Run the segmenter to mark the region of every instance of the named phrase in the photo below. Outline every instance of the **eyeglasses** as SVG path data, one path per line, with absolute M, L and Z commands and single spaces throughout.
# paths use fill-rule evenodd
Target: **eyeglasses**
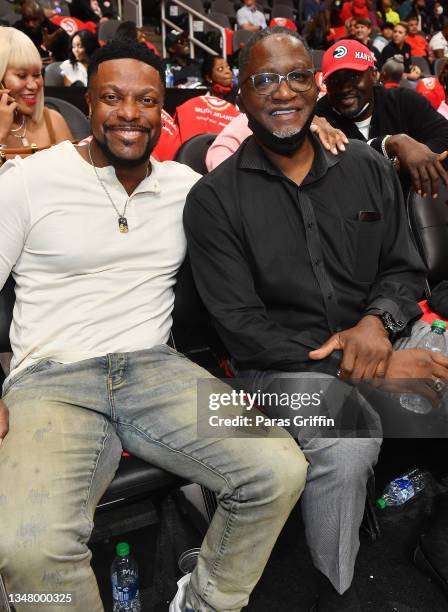
M 286 75 L 282 75 L 275 73 L 263 73 L 252 75 L 245 80 L 250 80 L 257 94 L 266 96 L 274 94 L 279 88 L 283 80 L 285 80 L 292 91 L 297 92 L 305 92 L 311 89 L 315 83 L 314 78 L 314 69 L 307 69 L 305 70 L 295 70 L 290 72 Z

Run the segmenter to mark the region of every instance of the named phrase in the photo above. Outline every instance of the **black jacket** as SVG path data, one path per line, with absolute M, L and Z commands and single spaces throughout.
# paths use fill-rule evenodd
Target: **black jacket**
M 374 107 L 369 135 L 369 139 L 374 139 L 370 144 L 381 154 L 381 142 L 384 136 L 404 133 L 419 142 L 425 144 L 434 152 L 441 153 L 448 148 L 448 121 L 437 112 L 422 94 L 404 88 L 386 89 L 378 85 L 374 90 Z M 354 121 L 343 117 L 335 112 L 330 105 L 328 97 L 324 96 L 317 103 L 316 115 L 325 117 L 331 125 L 342 130 L 348 138 L 365 140 Z

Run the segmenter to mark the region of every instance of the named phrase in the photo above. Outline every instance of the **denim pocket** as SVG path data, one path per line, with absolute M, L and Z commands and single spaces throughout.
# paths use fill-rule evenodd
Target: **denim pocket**
M 47 359 L 42 359 L 21 370 L 11 377 L 6 380 L 3 385 L 2 392 L 2 398 L 4 398 L 9 391 L 20 382 L 32 374 L 46 370 L 55 365 L 59 364 L 59 362 Z

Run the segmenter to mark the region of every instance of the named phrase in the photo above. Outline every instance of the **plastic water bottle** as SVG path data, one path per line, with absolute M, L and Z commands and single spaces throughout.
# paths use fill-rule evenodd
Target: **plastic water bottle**
M 232 78 L 232 82 L 234 86 L 238 86 L 239 84 L 239 70 L 237 67 L 233 67 L 232 70 L 233 77 Z
M 417 348 L 424 348 L 436 352 L 446 353 L 446 342 L 445 338 L 446 324 L 444 321 L 436 319 L 432 323 L 431 328 L 423 337 L 417 346 Z M 400 396 L 400 402 L 401 406 L 412 412 L 420 414 L 428 414 L 431 410 L 431 406 L 430 402 L 420 395 L 405 393 Z
M 427 485 L 428 474 L 417 468 L 415 468 L 393 480 L 388 484 L 380 498 L 375 501 L 378 508 L 383 509 L 389 506 L 398 506 L 403 504 L 417 495 Z
M 137 563 L 129 554 L 130 549 L 128 543 L 122 542 L 116 545 L 116 556 L 111 567 L 111 576 L 113 603 L 113 612 L 141 612 L 141 606 L 139 592 L 138 569 Z
M 170 64 L 166 65 L 165 74 L 166 87 L 171 89 L 174 85 L 174 76 Z

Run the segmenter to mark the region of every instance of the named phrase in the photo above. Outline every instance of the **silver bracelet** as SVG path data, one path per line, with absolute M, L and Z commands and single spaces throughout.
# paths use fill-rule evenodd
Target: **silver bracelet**
M 386 143 L 388 139 L 389 139 L 391 135 L 387 135 L 382 139 L 381 144 L 381 150 L 384 157 L 392 161 L 392 158 L 390 158 L 386 150 Z

